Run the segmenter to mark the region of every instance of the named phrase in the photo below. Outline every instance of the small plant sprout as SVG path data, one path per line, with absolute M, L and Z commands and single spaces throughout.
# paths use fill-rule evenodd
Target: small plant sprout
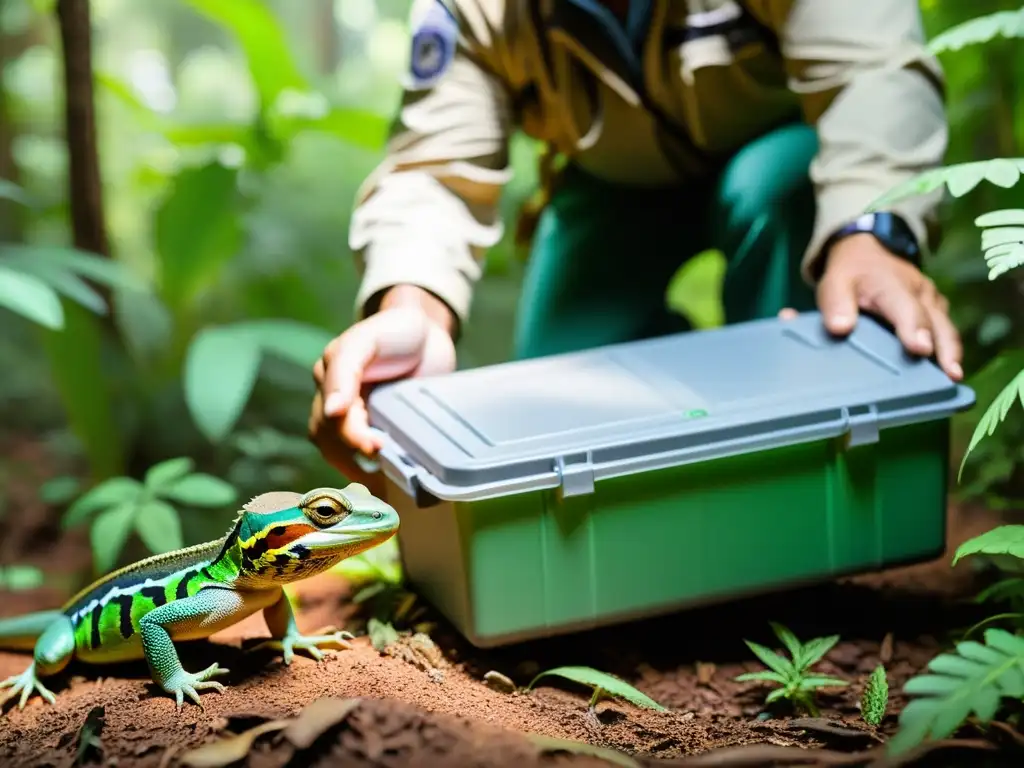
M 813 716 L 818 716 L 818 709 L 814 701 L 814 693 L 821 688 L 846 686 L 847 682 L 834 678 L 810 673 L 810 668 L 821 660 L 825 655 L 839 640 L 839 636 L 835 635 L 813 639 L 803 645 L 790 630 L 778 623 L 770 622 L 772 629 L 791 655 L 791 659 L 787 659 L 764 646 L 745 640 L 746 644 L 769 669 L 764 671 L 743 674 L 734 679 L 738 682 L 750 682 L 754 681 L 776 683 L 779 687 L 771 691 L 765 699 L 765 704 L 769 705 L 781 699 L 785 699 Z
M 591 710 L 605 695 L 624 699 L 639 707 L 666 712 L 666 708 L 627 683 L 611 675 L 589 667 L 567 666 L 552 669 L 539 673 L 525 689 L 530 691 L 542 677 L 556 676 L 591 687 L 593 691 L 589 705 Z
M 862 717 L 866 723 L 874 727 L 878 727 L 885 715 L 887 709 L 889 688 L 884 666 L 879 663 L 873 671 L 864 690 L 860 704 Z
M 190 458 L 172 458 L 150 467 L 142 481 L 129 477 L 114 477 L 102 482 L 78 498 L 66 511 L 62 522 L 65 529 L 77 526 L 92 518 L 90 532 L 96 572 L 105 573 L 115 565 L 132 530 L 152 553 L 159 554 L 184 547 L 178 510 L 172 504 L 214 508 L 223 507 L 236 501 L 237 493 L 231 485 L 211 475 L 193 472 L 194 464 Z

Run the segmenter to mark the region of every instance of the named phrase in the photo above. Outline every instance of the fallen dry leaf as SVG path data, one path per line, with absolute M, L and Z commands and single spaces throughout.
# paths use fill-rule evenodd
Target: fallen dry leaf
M 323 698 L 314 701 L 302 709 L 299 715 L 289 722 L 284 732 L 284 737 L 298 749 L 307 749 L 322 735 L 329 729 L 345 720 L 361 703 L 360 699 Z
M 717 669 L 716 664 L 705 662 L 697 662 L 696 665 L 697 680 L 698 684 L 706 686 L 710 684 Z
M 888 632 L 883 639 L 880 647 L 879 656 L 879 660 L 883 665 L 887 665 L 892 660 L 894 651 L 894 638 L 892 632 Z
M 192 768 L 222 768 L 239 761 L 246 757 L 257 738 L 266 733 L 285 729 L 291 723 L 283 720 L 276 720 L 263 723 L 237 735 L 219 740 L 202 746 L 188 752 L 180 758 L 181 763 Z

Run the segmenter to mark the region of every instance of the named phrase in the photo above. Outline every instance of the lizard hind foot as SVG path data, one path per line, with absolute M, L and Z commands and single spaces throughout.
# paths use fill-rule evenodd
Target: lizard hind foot
M 38 692 L 41 697 L 51 704 L 56 702 L 56 696 L 42 684 L 35 674 L 35 666 L 33 663 L 22 673 L 0 681 L 0 707 L 20 695 L 17 707 L 20 710 L 24 708 L 33 692 Z M 9 692 L 3 693 L 8 688 Z
M 183 670 L 161 685 L 167 693 L 175 697 L 176 707 L 180 712 L 183 706 L 185 696 L 202 708 L 199 691 L 204 690 L 215 690 L 221 693 L 227 688 L 221 683 L 210 678 L 227 674 L 229 670 L 214 663 L 202 671 L 195 673 L 190 673 Z
M 305 635 L 291 635 L 281 639 L 266 640 L 249 650 L 254 651 L 261 649 L 271 649 L 281 651 L 283 655 L 283 660 L 286 665 L 290 665 L 294 657 L 294 652 L 298 650 L 306 651 L 310 656 L 318 662 L 322 661 L 325 657 L 320 647 L 329 647 L 340 650 L 351 650 L 352 646 L 348 641 L 355 637 L 349 631 L 334 631 L 327 634 Z M 326 628 L 320 632 L 325 632 L 334 628 Z

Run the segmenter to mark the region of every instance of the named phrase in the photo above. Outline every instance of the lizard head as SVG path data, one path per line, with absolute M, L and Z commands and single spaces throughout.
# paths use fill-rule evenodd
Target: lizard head
M 237 523 L 240 577 L 252 584 L 282 584 L 309 577 L 325 570 L 343 560 L 384 542 L 398 531 L 400 517 L 392 507 L 370 493 L 364 485 L 353 483 L 342 489 L 318 488 L 304 494 L 277 492 L 262 494 L 245 505 Z

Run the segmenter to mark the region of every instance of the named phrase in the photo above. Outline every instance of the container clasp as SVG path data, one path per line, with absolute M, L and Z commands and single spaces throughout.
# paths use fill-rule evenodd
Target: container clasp
M 555 464 L 555 470 L 559 476 L 561 484 L 561 493 L 563 497 L 571 497 L 592 494 L 595 489 L 595 474 L 591 451 L 557 458 Z
M 878 408 L 875 404 L 845 408 L 848 427 L 848 437 L 846 445 L 851 448 L 859 446 L 875 444 L 879 441 Z

